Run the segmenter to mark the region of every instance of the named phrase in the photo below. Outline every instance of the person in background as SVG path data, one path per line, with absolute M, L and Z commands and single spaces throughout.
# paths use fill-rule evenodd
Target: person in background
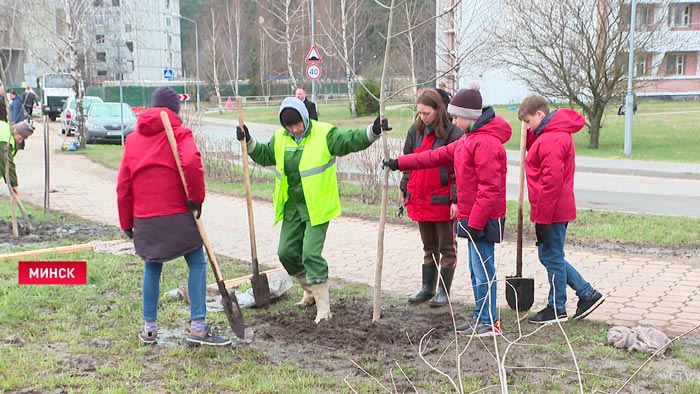
M 36 93 L 31 86 L 26 86 L 25 91 L 22 95 L 23 106 L 26 113 L 27 118 L 31 120 L 32 115 L 33 113 L 33 109 L 38 97 Z
M 445 82 L 440 82 L 438 86 L 438 90 L 442 90 L 443 91 L 448 95 L 448 99 L 451 100 L 453 95 L 451 91 L 447 88 L 447 86 Z
M 420 290 L 408 299 L 409 303 L 416 304 L 428 301 L 431 308 L 446 305 L 456 266 L 457 250 L 454 229 L 455 220 L 457 216 L 457 199 L 454 169 L 452 163 L 444 166 L 408 171 L 404 171 L 400 186 L 404 197 L 404 201 L 409 217 L 417 223 L 423 245 L 422 284 Z M 425 89 L 417 96 L 417 117 L 408 130 L 403 150 L 404 155 L 435 149 L 449 144 L 459 139 L 464 133 L 448 119 L 443 97 L 434 89 Z M 438 267 L 442 280 L 438 280 Z M 439 282 L 438 290 L 436 294 L 436 286 Z
M 527 125 L 527 141 L 526 174 L 528 190 L 528 197 L 531 207 L 530 218 L 535 225 L 539 261 L 546 267 L 550 287 L 547 306 L 535 314 L 528 317 L 529 322 L 539 324 L 568 320 L 566 306 L 567 296 L 567 285 L 574 289 L 579 299 L 573 319 L 578 320 L 587 316 L 603 303 L 606 298 L 589 284 L 573 266 L 565 258 L 564 248 L 568 223 L 576 218 L 576 209 L 574 189 L 575 159 L 575 148 L 572 135 L 582 129 L 585 124 L 585 118 L 573 109 L 563 108 L 550 112 L 547 100 L 538 94 L 524 98 L 518 112 L 518 118 Z
M 278 251 L 280 261 L 289 275 L 297 279 L 304 291 L 302 299 L 297 305 L 303 308 L 316 304 L 316 324 L 331 317 L 328 278 L 329 274 L 328 263 L 322 255 L 325 240 L 330 221 L 341 214 L 341 207 L 336 170 L 336 157 L 363 150 L 380 138 L 382 131 L 390 130 L 387 119 L 376 118 L 374 122 L 365 128 L 345 131 L 325 122 L 311 121 L 305 105 L 295 97 L 286 97 L 279 108 L 280 126 L 267 143 L 260 143 L 251 136 L 246 126 L 236 128 L 236 137 L 242 143 L 246 143 L 249 155 L 257 163 L 263 166 L 275 166 L 276 176 L 273 204 L 275 209 L 275 224 L 282 221 Z
M 309 118 L 317 121 L 318 119 L 316 104 L 308 99 L 305 89 L 302 87 L 298 87 L 295 93 L 296 97 L 303 102 L 306 108 L 309 115 Z
M 164 262 L 183 256 L 189 268 L 188 285 L 191 321 L 186 341 L 199 344 L 220 346 L 230 344 L 231 340 L 215 334 L 211 326 L 206 323 L 206 279 L 207 263 L 201 238 L 193 214 L 200 216 L 205 195 L 204 173 L 200 155 L 191 130 L 183 126 L 179 117 L 180 104 L 177 92 L 167 87 L 159 87 L 152 93 L 151 106 L 139 116 L 136 131 L 127 137 L 117 182 L 117 198 L 120 226 L 127 237 L 132 238 L 137 255 L 144 260 L 144 273 L 142 285 L 143 318 L 144 326 L 138 333 L 139 340 L 147 345 L 157 343 L 157 311 L 160 288 L 160 279 Z M 161 111 L 165 111 L 172 125 L 188 190 L 186 195 L 161 118 Z
M 15 124 L 21 122 L 25 119 L 24 108 L 21 96 L 20 97 L 14 89 L 9 92 L 11 97 L 10 108 L 9 112 L 10 120 L 9 118 L 11 124 Z
M 0 120 L 0 150 L 2 153 L 2 160 L 0 160 L 0 171 L 5 181 L 13 190 L 18 195 L 18 180 L 16 172 L 16 167 L 14 161 L 14 157 L 17 153 L 19 144 L 33 134 L 33 128 L 27 122 L 21 122 L 12 126 L 6 120 Z
M 512 129 L 506 120 L 495 114 L 492 107 L 482 108 L 482 100 L 478 84 L 473 82 L 468 89 L 459 90 L 446 109 L 452 116 L 455 125 L 467 133 L 454 143 L 432 150 L 402 156 L 397 159 L 385 159 L 382 165 L 394 170 L 411 170 L 449 165 L 454 165 L 456 176 L 458 207 L 457 237 L 468 238 L 468 244 L 471 281 L 476 306 L 470 319 L 455 328 L 459 333 L 466 336 L 498 336 L 502 334 L 497 305 L 497 285 L 494 244 L 503 240 L 506 209 L 506 185 L 507 157 L 504 145 L 512 136 Z

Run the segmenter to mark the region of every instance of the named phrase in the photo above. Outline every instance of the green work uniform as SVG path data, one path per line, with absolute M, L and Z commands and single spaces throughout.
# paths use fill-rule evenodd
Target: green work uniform
M 6 121 L 0 121 L 0 153 L 1 151 L 3 156 L 0 162 L 0 173 L 7 183 L 14 187 L 18 186 L 18 182 L 14 160 L 14 157 L 17 152 L 17 146 L 13 135 L 11 126 Z M 5 177 L 9 171 L 9 180 Z M 9 168 L 8 172 L 6 168 L 6 162 Z
M 365 149 L 378 138 L 372 133 L 370 128 L 344 131 L 326 123 L 305 119 L 306 132 L 301 138 L 296 138 L 284 128 L 277 129 L 268 143 L 257 143 L 253 138 L 248 144 L 250 155 L 255 162 L 264 166 L 276 166 L 277 176 L 274 200 L 276 212 L 275 224 L 282 219 L 278 256 L 286 271 L 292 276 L 297 276 L 305 273 L 308 283 L 312 285 L 326 281 L 328 277 L 328 263 L 322 256 L 323 247 L 330 220 L 340 214 L 335 158 Z M 300 111 L 303 117 L 307 113 Z

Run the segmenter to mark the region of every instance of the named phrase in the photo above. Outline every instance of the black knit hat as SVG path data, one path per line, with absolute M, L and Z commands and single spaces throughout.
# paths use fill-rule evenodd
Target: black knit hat
M 158 87 L 153 93 L 151 100 L 151 107 L 166 107 L 170 109 L 178 115 L 180 108 L 180 103 L 179 96 L 177 92 L 171 88 L 167 87 Z
M 469 88 L 458 91 L 452 98 L 447 109 L 451 115 L 469 119 L 478 119 L 482 113 L 482 97 L 479 91 L 480 87 L 478 83 L 473 82 L 469 84 Z
M 289 107 L 282 110 L 280 114 L 280 120 L 283 126 L 291 126 L 303 121 L 302 118 L 298 111 L 293 108 Z

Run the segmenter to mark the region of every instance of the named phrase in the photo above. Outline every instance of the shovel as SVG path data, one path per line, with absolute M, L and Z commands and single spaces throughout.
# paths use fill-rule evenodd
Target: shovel
M 247 149 L 247 144 L 245 140 L 240 143 L 242 151 L 242 158 L 247 207 L 249 231 L 252 261 L 253 273 L 251 280 L 255 302 L 255 307 L 265 307 L 270 305 L 270 290 L 267 275 L 264 273 L 260 274 L 257 254 L 252 198 Z M 236 97 L 238 122 L 240 128 L 244 128 L 244 123 L 242 105 L 242 101 L 240 97 Z
M 522 121 L 521 130 L 519 173 L 519 177 L 517 231 L 516 254 L 516 276 L 506 276 L 506 299 L 508 304 L 511 309 L 523 312 L 528 311 L 532 306 L 534 302 L 534 278 L 522 278 L 522 275 L 523 213 L 524 188 L 525 176 L 525 157 L 527 134 L 527 127 Z
M 238 338 L 244 338 L 245 328 L 243 318 L 234 293 L 230 295 L 227 290 L 214 253 L 202 223 L 193 213 L 194 218 L 199 232 L 203 242 L 208 259 L 212 267 L 222 298 L 222 304 L 231 328 Z M 165 128 L 166 135 L 174 157 L 186 195 L 187 195 L 187 186 L 181 164 L 177 146 L 172 127 L 168 115 L 165 111 L 161 111 L 161 119 Z

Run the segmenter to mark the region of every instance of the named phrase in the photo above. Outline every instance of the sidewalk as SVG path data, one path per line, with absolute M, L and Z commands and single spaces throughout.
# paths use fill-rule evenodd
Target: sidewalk
M 700 268 L 668 260 L 660 260 L 636 256 L 609 255 L 583 250 L 570 249 L 567 257 L 593 285 L 607 296 L 607 300 L 590 318 L 617 325 L 633 326 L 642 323 L 653 323 L 670 335 L 682 333 L 700 322 Z M 68 152 L 56 152 L 63 139 L 53 123 L 50 138 L 51 185 L 50 204 L 52 210 L 59 210 L 111 225 L 118 225 L 116 202 L 116 172 L 94 163 L 82 155 Z M 377 222 L 345 217 L 341 217 L 331 222 L 325 247 L 325 256 L 329 262 L 331 276 L 372 286 L 374 282 L 378 229 Z M 422 247 L 417 227 L 387 224 L 385 230 L 382 290 L 405 296 L 419 288 Z M 245 221 L 247 216 L 245 199 L 208 192 L 202 217 L 215 252 L 245 261 L 250 261 L 249 239 Z M 37 123 L 37 130 L 27 143 L 27 148 L 16 156 L 21 194 L 24 200 L 42 207 L 44 198 L 44 161 L 42 124 Z M 280 266 L 276 254 L 280 226 L 273 227 L 273 209 L 270 203 L 254 202 L 258 259 L 263 266 Z M 545 270 L 538 261 L 533 240 L 525 240 L 523 275 L 535 278 L 536 290 L 534 310 L 542 308 L 546 301 L 547 290 Z M 516 247 L 514 243 L 506 242 L 497 246 L 496 254 L 499 282 L 499 301 L 501 308 L 507 309 L 503 281 L 506 275 L 514 274 Z M 468 284 L 470 280 L 466 261 L 466 241 L 459 239 L 459 257 L 453 292 L 456 302 L 474 303 Z M 573 316 L 577 299 L 569 290 L 568 312 Z M 231 223 L 242 223 L 234 228 Z M 606 163 L 601 160 L 600 169 Z

